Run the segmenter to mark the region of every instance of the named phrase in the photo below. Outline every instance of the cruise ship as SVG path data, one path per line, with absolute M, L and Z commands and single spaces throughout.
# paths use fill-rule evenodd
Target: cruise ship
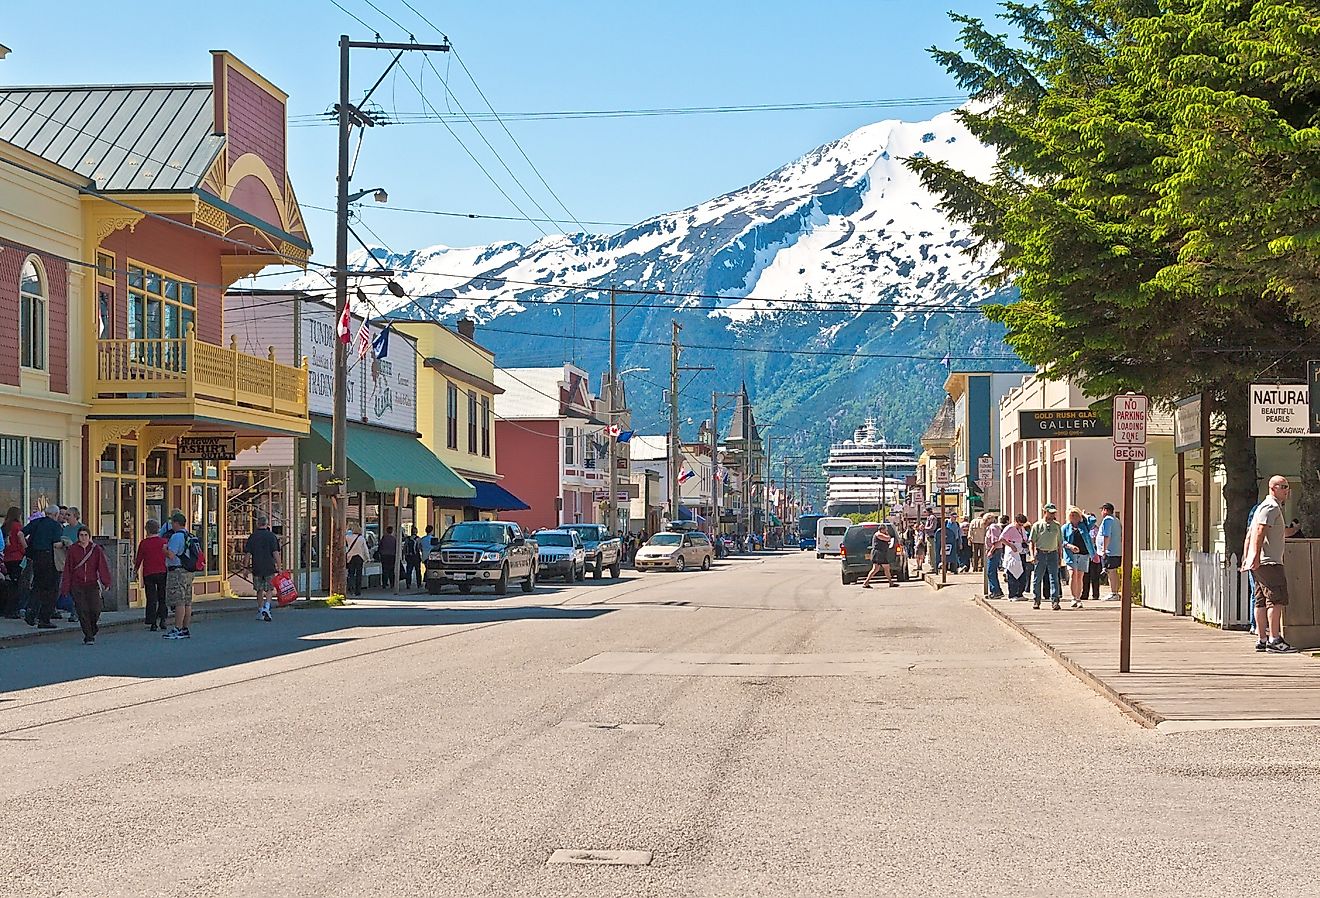
M 868 419 L 854 433 L 852 438 L 833 444 L 827 461 L 823 467 L 828 483 L 826 513 L 831 515 L 866 514 L 875 512 L 883 491 L 885 503 L 891 505 L 898 503 L 907 478 L 916 472 L 917 458 L 912 445 L 889 442 L 878 435 L 875 420 Z

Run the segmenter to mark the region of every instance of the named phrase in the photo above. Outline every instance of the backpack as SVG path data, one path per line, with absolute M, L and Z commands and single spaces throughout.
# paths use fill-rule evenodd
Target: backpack
M 205 569 L 205 557 L 200 544 L 195 534 L 190 531 L 186 531 L 184 549 L 179 556 L 180 567 L 185 571 L 196 573 Z

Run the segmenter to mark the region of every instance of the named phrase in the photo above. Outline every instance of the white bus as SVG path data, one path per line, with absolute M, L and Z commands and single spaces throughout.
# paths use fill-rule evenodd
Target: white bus
M 844 536 L 848 528 L 852 523 L 851 519 L 840 517 L 822 517 L 817 524 L 816 551 L 816 558 L 822 558 L 827 555 L 841 555 Z

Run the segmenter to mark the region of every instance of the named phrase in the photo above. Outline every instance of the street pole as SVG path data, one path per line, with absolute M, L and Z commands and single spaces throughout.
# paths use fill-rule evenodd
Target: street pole
M 680 486 L 678 482 L 679 473 L 680 447 L 678 415 L 679 365 L 679 334 L 681 327 L 677 321 L 672 321 L 671 349 L 670 419 L 669 470 L 669 496 L 671 521 L 679 521 L 679 506 Z
M 330 582 L 327 586 L 327 594 L 347 594 L 346 583 L 345 539 L 347 517 L 347 464 L 346 441 L 347 391 L 347 346 L 337 334 L 334 345 L 334 397 L 332 430 L 334 487 L 332 525 L 329 537 L 330 562 Z M 341 34 L 339 42 L 340 57 L 339 88 L 335 279 L 336 327 L 343 319 L 347 303 L 347 277 L 350 147 L 351 128 L 349 63 L 350 59 L 350 37 Z
M 1130 672 L 1132 607 L 1131 602 L 1132 547 L 1131 516 L 1129 510 L 1134 506 L 1134 462 L 1123 462 L 1123 512 L 1125 517 L 1119 520 L 1122 531 L 1122 588 L 1120 612 L 1120 648 L 1119 671 L 1124 674 Z
M 1201 553 L 1208 553 L 1212 550 L 1210 533 L 1212 477 L 1210 394 L 1206 390 L 1202 393 L 1200 426 L 1201 436 L 1202 483 L 1201 494 Z
M 752 476 L 751 471 L 750 412 L 748 398 L 744 387 L 740 397 L 742 409 L 741 417 L 743 440 L 743 464 L 742 515 L 744 519 L 741 530 L 744 539 L 750 539 L 752 522 L 750 505 L 752 492 L 751 487 Z
M 720 520 L 720 502 L 721 498 L 717 484 L 723 482 L 717 480 L 718 458 L 718 392 L 712 391 L 710 443 L 711 455 L 711 513 L 710 528 L 712 539 L 718 534 Z
M 618 528 L 617 483 L 617 437 L 614 431 L 617 420 L 618 405 L 617 400 L 616 312 L 616 290 L 612 285 L 610 289 L 609 371 L 609 407 L 608 424 L 609 450 L 608 454 L 609 476 L 608 480 L 609 496 L 607 507 L 610 533 L 615 533 Z

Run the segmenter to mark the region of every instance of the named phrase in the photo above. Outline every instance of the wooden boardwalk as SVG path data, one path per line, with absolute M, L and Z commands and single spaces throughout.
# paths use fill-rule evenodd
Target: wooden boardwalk
M 1030 602 L 987 601 L 976 595 L 977 602 L 1055 658 L 1078 677 L 1116 703 L 1125 713 L 1144 725 L 1166 731 L 1265 726 L 1320 726 L 1320 659 L 1309 653 L 1282 655 L 1254 652 L 1255 636 L 1239 631 L 1222 631 L 1190 620 L 1138 607 L 1133 609 L 1131 669 L 1127 674 L 1118 673 L 1119 603 L 1086 602 L 1083 609 L 1050 610 L 1048 604 L 1034 611 Z M 979 592 L 962 577 L 959 588 Z

